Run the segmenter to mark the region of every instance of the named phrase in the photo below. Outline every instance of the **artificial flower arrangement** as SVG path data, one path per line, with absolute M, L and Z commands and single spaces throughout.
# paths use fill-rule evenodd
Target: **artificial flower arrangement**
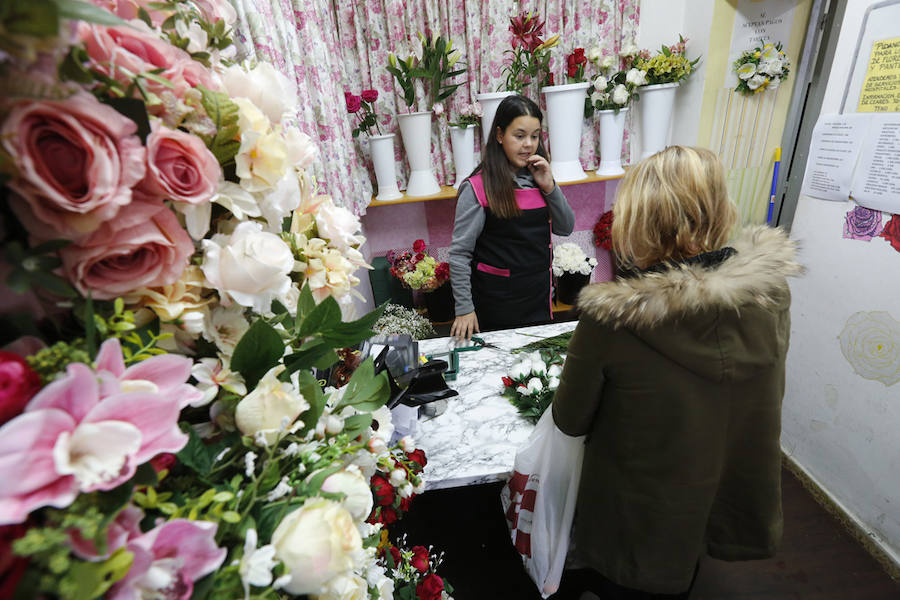
M 502 378 L 504 389 L 501 395 L 508 399 L 517 409 L 520 415 L 533 423 L 537 423 L 543 413 L 550 404 L 557 388 L 565 359 L 564 355 L 551 348 L 530 351 L 512 365 L 507 375 Z
M 612 250 L 612 245 L 611 230 L 613 219 L 613 211 L 611 210 L 602 214 L 594 225 L 593 229 L 594 245 L 608 251 Z
M 435 331 L 430 321 L 413 309 L 408 308 L 395 304 L 388 304 L 379 318 L 372 327 L 374 331 L 384 334 L 409 334 L 415 341 L 435 336 Z
M 4 559 L 0 565 L 3 596 L 83 598 L 284 598 L 301 595 L 324 600 L 352 597 L 393 598 L 394 572 L 376 552 L 387 520 L 379 476 L 400 482 L 397 494 L 406 502 L 423 489 L 424 455 L 409 438 L 393 445 L 386 376 L 375 374 L 371 360 L 362 361 L 342 388 L 323 388 L 314 372 L 337 363 L 337 350 L 369 338 L 380 309 L 349 323 L 341 319 L 363 261 L 359 218 L 317 191 L 306 171 L 316 152 L 311 140 L 287 122 L 297 95 L 292 83 L 268 65 L 231 64 L 230 25 L 236 16 L 227 1 L 107 3 L 119 14 L 67 0 L 23 5 L 3 16 L 2 165 L 8 210 L 3 212 L 5 305 L 0 404 L 0 530 Z
M 506 75 L 504 86 L 505 91 L 520 93 L 534 82 L 538 82 L 539 87 L 554 85 L 554 78 L 549 68 L 550 56 L 550 49 L 559 44 L 560 37 L 557 33 L 546 40 L 541 38 L 545 24 L 534 12 L 528 12 L 510 18 L 511 44 L 512 48 L 506 51 L 512 58 L 510 64 L 505 66 L 503 70 Z
M 412 252 L 407 251 L 398 254 L 390 250 L 386 257 L 390 266 L 390 274 L 401 281 L 405 287 L 415 290 L 421 290 L 425 292 L 432 292 L 440 287 L 449 280 L 449 264 L 445 262 L 438 263 L 433 257 L 428 255 L 424 241 L 420 239 L 414 242 Z
M 575 48 L 572 53 L 566 56 L 566 69 L 567 83 L 580 83 L 585 81 L 585 68 L 588 61 L 584 48 Z
M 453 41 L 439 36 L 425 35 L 418 33 L 418 43 L 414 42 L 407 58 L 399 59 L 393 52 L 389 53 L 389 64 L 386 69 L 395 79 L 403 92 L 403 99 L 410 111 L 416 103 L 415 92 L 415 82 L 420 79 L 425 86 L 427 101 L 426 110 L 431 110 L 435 105 L 450 97 L 461 84 L 449 83 L 453 78 L 465 72 L 465 69 L 455 68 L 461 56 L 459 50 L 453 49 Z
M 688 78 L 699 61 L 699 57 L 691 61 L 686 56 L 686 45 L 687 39 L 679 35 L 679 42 L 671 46 L 663 46 L 652 58 L 648 50 L 641 50 L 634 59 L 632 66 L 646 73 L 647 85 L 651 85 L 680 82 Z
M 462 106 L 457 113 L 456 119 L 449 123 L 450 126 L 461 127 L 466 127 L 478 124 L 480 119 L 483 115 L 483 111 L 480 103 L 474 102 Z
M 348 113 L 357 115 L 358 122 L 351 135 L 355 138 L 362 134 L 371 135 L 370 130 L 374 126 L 379 134 L 381 134 L 381 129 L 377 121 L 375 110 L 375 103 L 378 98 L 378 91 L 373 89 L 363 90 L 359 96 L 355 95 L 350 92 L 345 92 L 345 99 Z
M 571 243 L 563 243 L 553 247 L 552 271 L 555 276 L 560 277 L 567 273 L 574 274 L 589 275 L 597 264 L 596 258 L 588 258 L 583 251 L 577 244 Z
M 734 90 L 747 95 L 763 92 L 767 89 L 775 89 L 788 77 L 790 70 L 790 62 L 784 51 L 780 42 L 773 43 L 767 43 L 742 53 L 733 66 L 739 82 Z

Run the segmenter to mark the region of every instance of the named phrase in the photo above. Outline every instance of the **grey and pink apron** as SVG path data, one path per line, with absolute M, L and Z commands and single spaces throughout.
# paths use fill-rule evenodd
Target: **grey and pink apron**
M 485 225 L 474 247 L 471 281 L 473 301 L 481 329 L 500 329 L 548 321 L 552 318 L 551 299 L 551 223 L 549 209 L 539 189 L 517 189 L 514 196 L 522 215 L 508 219 L 497 218 L 489 209 L 481 174 L 469 178 L 477 199 L 485 212 Z

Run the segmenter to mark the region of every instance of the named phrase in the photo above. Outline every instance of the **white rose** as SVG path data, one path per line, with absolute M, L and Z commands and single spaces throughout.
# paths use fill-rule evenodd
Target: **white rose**
M 298 179 L 296 173 L 293 169 L 288 169 L 282 178 L 275 182 L 274 186 L 256 194 L 261 212 L 267 223 L 269 232 L 277 234 L 281 233 L 284 218 L 290 215 L 298 207 L 300 199 L 300 191 Z
M 607 88 L 608 82 L 607 78 L 601 75 L 599 75 L 593 79 L 593 85 L 597 92 L 601 92 Z
M 306 169 L 310 165 L 317 154 L 318 150 L 310 137 L 295 127 L 291 127 L 286 130 L 284 136 L 287 149 L 288 159 L 291 164 L 298 168 Z
M 596 62 L 600 59 L 602 55 L 602 51 L 599 46 L 595 46 L 590 48 L 587 54 L 587 58 L 592 62 Z
M 510 370 L 510 378 L 517 380 L 522 379 L 531 373 L 532 365 L 530 359 L 523 359 L 512 366 Z
M 604 69 L 608 69 L 612 67 L 616 62 L 616 57 L 612 55 L 607 55 L 600 60 L 599 64 L 600 68 Z
M 264 113 L 271 122 L 279 123 L 286 112 L 296 110 L 297 91 L 295 82 L 284 75 L 268 62 L 261 62 L 249 71 L 238 65 L 233 65 L 225 69 L 221 76 L 222 84 L 226 93 L 233 98 L 244 98 L 250 101 Z
M 772 76 L 779 75 L 781 72 L 783 66 L 783 62 L 779 57 L 774 59 L 761 62 L 759 67 L 759 71 L 765 74 Z
M 760 87 L 767 79 L 765 76 L 758 74 L 750 78 L 747 82 L 749 89 L 754 90 Z
M 350 513 L 339 503 L 313 496 L 305 502 L 302 507 L 288 514 L 277 527 L 272 536 L 272 544 L 276 550 L 275 555 L 285 566 L 291 577 L 283 588 L 292 595 L 325 593 L 327 583 L 339 575 L 344 574 L 355 567 L 354 555 L 362 550 L 361 538 Z
M 544 389 L 543 383 L 541 381 L 539 377 L 533 377 L 528 381 L 527 386 L 527 394 L 533 394 L 538 393 Z
M 407 479 L 407 474 L 405 469 L 394 469 L 390 474 L 389 479 L 392 486 L 396 487 L 402 485 Z
M 360 245 L 360 238 L 354 234 L 360 231 L 361 227 L 359 218 L 346 208 L 337 206 L 330 199 L 320 204 L 315 216 L 319 237 L 328 240 L 331 246 L 340 250 Z
M 532 359 L 532 368 L 531 373 L 538 376 L 546 374 L 546 365 L 541 358 L 537 360 Z
M 556 377 L 550 377 L 548 381 L 548 386 L 547 384 L 548 389 L 553 390 L 557 389 L 557 388 L 559 384 L 559 379 Z
M 368 600 L 368 585 L 365 579 L 354 573 L 346 573 L 337 576 L 327 583 L 324 593 L 317 596 L 316 600 Z
M 279 381 L 278 376 L 286 368 L 282 365 L 278 365 L 267 372 L 252 391 L 239 402 L 235 410 L 235 423 L 242 434 L 252 437 L 261 432 L 267 444 L 275 444 L 285 418 L 288 424 L 292 424 L 300 414 L 309 408 L 309 404 L 291 383 Z
M 745 63 L 736 70 L 736 72 L 739 78 L 745 81 L 749 79 L 755 75 L 757 70 L 755 63 Z
M 359 467 L 355 465 L 350 465 L 345 470 L 337 472 L 326 478 L 321 487 L 323 491 L 333 493 L 343 493 L 346 497 L 340 502 L 357 522 L 363 522 L 371 513 L 373 506 L 373 498 L 369 483 L 364 477 Z
M 231 235 L 218 234 L 207 240 L 203 240 L 203 261 L 201 268 L 211 286 L 216 289 L 223 298 L 230 298 L 242 306 L 249 307 L 260 313 L 269 312 L 272 299 L 286 294 L 291 284 L 290 273 L 294 267 L 294 258 L 289 247 L 279 236 L 264 231 L 259 223 L 246 221 L 239 224 Z
M 627 89 L 624 84 L 617 84 L 612 93 L 612 99 L 615 104 L 623 105 L 627 103 L 629 99 L 629 94 Z
M 641 70 L 636 68 L 632 68 L 627 71 L 626 76 L 626 82 L 632 84 L 636 86 L 642 86 L 647 84 L 647 77 L 646 71 Z
M 378 591 L 378 596 L 379 600 L 393 600 L 394 586 L 394 580 L 386 576 L 384 568 L 374 563 L 366 572 L 366 577 L 368 585 Z
M 593 105 L 601 104 L 602 103 L 604 98 L 603 97 L 604 95 L 596 91 L 590 95 L 590 100 Z
M 562 367 L 558 364 L 552 364 L 548 369 L 547 373 L 548 377 L 559 377 L 562 372 Z
M 629 57 L 637 55 L 639 51 L 638 47 L 634 43 L 629 43 L 624 46 L 620 51 L 618 56 L 625 57 Z

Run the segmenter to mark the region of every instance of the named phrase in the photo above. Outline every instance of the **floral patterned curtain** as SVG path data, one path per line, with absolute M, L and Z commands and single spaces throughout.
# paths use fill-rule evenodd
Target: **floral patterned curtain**
M 407 177 L 407 165 L 394 115 L 407 111 L 401 91 L 385 68 L 390 51 L 404 57 L 409 54 L 409 42 L 425 31 L 451 38 L 461 51 L 468 70 L 463 84 L 445 105 L 446 112 L 454 116 L 462 105 L 475 101 L 478 93 L 499 90 L 504 78 L 501 73 L 509 46 L 508 18 L 523 11 L 536 11 L 546 22 L 545 37 L 558 33 L 562 42 L 553 50 L 551 67 L 558 82 L 564 82 L 565 55 L 577 47 L 599 46 L 612 55 L 636 39 L 639 16 L 639 0 L 349 0 L 231 0 L 238 12 L 236 38 L 248 58 L 270 62 L 297 81 L 301 102 L 297 117 L 301 128 L 319 142 L 320 155 L 314 170 L 322 187 L 358 215 L 364 213 L 372 193 L 372 176 L 366 136 L 351 138 L 356 116 L 346 113 L 344 90 L 357 94 L 370 87 L 379 91 L 377 106 L 380 126 L 384 132 L 397 132 L 395 148 L 401 187 Z M 440 182 L 450 184 L 455 177 L 446 115 L 437 119 L 432 136 L 432 161 Z M 586 126 L 582 142 L 582 162 L 588 167 L 597 164 L 597 128 Z

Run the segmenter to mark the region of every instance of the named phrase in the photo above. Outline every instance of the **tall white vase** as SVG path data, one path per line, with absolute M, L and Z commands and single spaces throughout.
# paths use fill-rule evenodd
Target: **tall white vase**
M 394 146 L 394 133 L 389 134 L 369 136 L 370 151 L 378 186 L 378 192 L 375 199 L 379 201 L 388 201 L 400 199 L 404 196 L 399 190 L 396 177 Z
M 471 174 L 475 167 L 474 148 L 474 134 L 475 124 L 464 126 L 450 126 L 450 133 L 452 149 L 456 178 L 453 188 L 458 188 L 462 181 Z
M 640 109 L 641 151 L 641 159 L 646 158 L 666 148 L 673 111 L 675 96 L 679 83 L 669 83 L 644 86 L 638 89 Z
M 431 140 L 432 118 L 431 111 L 397 115 L 399 125 L 410 169 L 406 192 L 406 196 L 430 196 L 440 192 L 440 186 L 436 178 L 431 161 Z
M 540 91 L 545 95 L 547 108 L 547 123 L 549 131 L 549 141 L 552 173 L 557 182 L 573 181 L 587 178 L 579 160 L 586 89 L 591 85 L 587 82 L 544 87 Z
M 497 109 L 497 108 L 504 98 L 515 94 L 515 92 L 510 92 L 501 92 L 481 93 L 476 95 L 476 98 L 482 106 L 483 115 L 482 120 L 483 145 L 487 143 L 488 137 L 491 133 L 492 125 Z
M 624 174 L 621 162 L 621 153 L 624 133 L 625 119 L 628 108 L 622 108 L 617 113 L 613 109 L 596 111 L 599 116 L 600 162 L 596 172 L 596 176 L 614 176 Z

